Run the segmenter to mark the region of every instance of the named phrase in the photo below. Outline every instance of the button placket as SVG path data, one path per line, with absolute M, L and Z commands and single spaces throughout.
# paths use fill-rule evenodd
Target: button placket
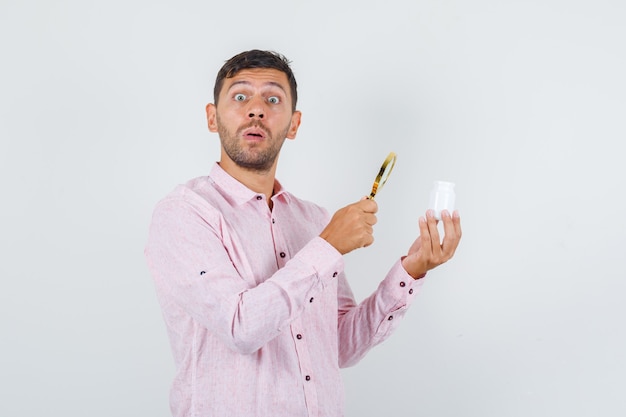
M 274 246 L 275 252 L 278 256 L 277 258 L 279 266 L 283 266 L 287 256 L 286 250 L 280 250 L 285 248 L 281 238 L 280 229 L 275 226 L 277 213 L 276 214 L 277 207 L 275 207 L 275 210 L 271 217 L 271 221 L 272 225 L 271 228 L 274 241 Z
M 310 382 L 315 375 L 315 370 L 312 363 L 306 339 L 303 335 L 306 333 L 306 329 L 302 326 L 302 322 L 300 319 L 296 319 L 290 326 L 291 334 L 294 339 L 297 358 L 304 384 L 304 391 L 307 403 L 317 404 L 317 392 L 316 385 L 307 383 Z

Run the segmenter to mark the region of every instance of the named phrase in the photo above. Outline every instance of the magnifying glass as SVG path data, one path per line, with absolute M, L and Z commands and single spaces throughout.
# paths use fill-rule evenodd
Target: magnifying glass
M 375 196 L 379 189 L 383 187 L 395 165 L 396 160 L 397 156 L 394 152 L 390 152 L 380 168 L 379 172 L 374 181 L 371 192 L 368 198 L 373 200 Z

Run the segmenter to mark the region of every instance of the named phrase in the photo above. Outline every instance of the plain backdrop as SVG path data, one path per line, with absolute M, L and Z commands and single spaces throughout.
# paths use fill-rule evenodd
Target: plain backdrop
M 624 154 L 626 102 L 626 4 L 617 0 L 487 0 L 296 1 L 0 0 L 0 250 L 0 416 L 169 416 L 168 398 L 173 366 L 163 321 L 143 255 L 151 213 L 156 202 L 179 183 L 207 173 L 219 156 L 219 138 L 207 131 L 203 107 L 211 100 L 214 76 L 225 60 L 244 49 L 275 49 L 290 58 L 297 78 L 303 122 L 296 140 L 285 143 L 277 177 L 295 195 L 317 202 L 332 212 L 366 194 L 384 157 L 392 150 L 399 154 L 395 171 L 377 198 L 379 211 L 373 246 L 346 255 L 346 270 L 357 299 L 366 297 L 418 234 L 417 219 L 427 208 L 429 191 L 435 179 L 455 182 L 464 235 L 454 260 L 431 272 L 400 329 L 356 366 L 343 371 L 347 395 L 346 416 L 511 417 L 542 416 L 626 416 L 625 253 L 626 168 Z

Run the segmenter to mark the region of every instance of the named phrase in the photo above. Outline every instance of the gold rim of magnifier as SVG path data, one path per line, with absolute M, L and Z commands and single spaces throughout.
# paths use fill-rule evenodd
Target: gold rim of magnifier
M 383 187 L 390 175 L 395 165 L 396 160 L 398 155 L 391 151 L 383 163 L 375 180 L 370 194 L 368 198 L 373 200 L 379 188 Z M 384 181 L 381 182 L 386 171 L 388 171 L 386 176 L 384 177 Z

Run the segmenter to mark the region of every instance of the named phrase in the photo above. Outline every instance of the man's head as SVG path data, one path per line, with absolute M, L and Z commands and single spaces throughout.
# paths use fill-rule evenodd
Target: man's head
M 230 173 L 240 169 L 258 172 L 274 172 L 280 150 L 285 139 L 294 139 L 300 124 L 301 113 L 295 109 L 296 99 L 296 81 L 287 61 L 282 55 L 272 52 L 253 50 L 239 54 L 227 61 L 217 75 L 214 93 L 214 103 L 209 103 L 206 108 L 208 127 L 211 132 L 218 132 L 223 150 L 219 164 Z
M 214 89 L 214 103 L 218 105 L 219 96 L 223 86 L 225 78 L 231 78 L 241 71 L 247 69 L 263 68 L 266 69 L 274 69 L 283 72 L 287 77 L 289 84 L 292 101 L 291 106 L 292 111 L 296 111 L 297 95 L 297 84 L 293 73 L 290 67 L 290 61 L 284 56 L 276 52 L 270 51 L 255 50 L 244 51 L 238 54 L 226 61 L 218 73 L 216 79 Z

